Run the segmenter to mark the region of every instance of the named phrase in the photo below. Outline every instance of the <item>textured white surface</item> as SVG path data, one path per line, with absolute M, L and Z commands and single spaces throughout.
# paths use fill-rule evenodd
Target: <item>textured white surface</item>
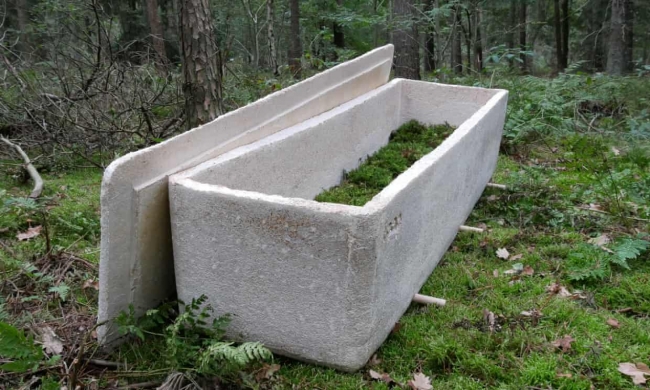
M 114 161 L 105 171 L 101 191 L 101 231 L 100 289 L 98 322 L 110 320 L 133 304 L 137 314 L 155 306 L 163 300 L 174 295 L 175 287 L 170 227 L 167 176 L 194 166 L 230 150 L 255 141 L 329 110 L 378 87 L 387 82 L 392 61 L 393 47 L 389 45 L 357 58 L 218 118 L 212 122 L 154 146 L 129 154 Z M 99 328 L 99 341 L 106 344 L 117 337 L 114 327 L 110 324 Z
M 397 79 L 347 103 L 246 146 L 238 148 L 171 177 L 169 187 L 177 289 L 180 300 L 188 301 L 205 293 L 218 314 L 234 314 L 228 335 L 235 339 L 261 341 L 277 353 L 345 370 L 355 370 L 362 366 L 383 341 L 439 261 L 474 206 L 495 168 L 507 102 L 507 91 L 450 86 Z M 458 127 L 444 143 L 414 164 L 363 207 L 314 202 L 312 198 L 326 188 L 339 183 L 344 171 L 354 169 L 363 159 L 387 143 L 390 133 L 410 118 L 433 124 L 447 122 Z

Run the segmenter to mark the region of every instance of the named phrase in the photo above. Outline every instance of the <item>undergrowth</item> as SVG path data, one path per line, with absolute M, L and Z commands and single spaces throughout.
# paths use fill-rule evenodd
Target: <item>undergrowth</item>
M 316 201 L 362 206 L 368 202 L 400 174 L 406 170 L 418 160 L 438 146 L 453 132 L 454 128 L 447 124 L 427 126 L 412 119 L 401 126 L 391 134 L 388 144 L 381 148 L 377 152 L 370 156 L 357 168 L 347 173 L 341 184 L 324 191 L 315 198 Z

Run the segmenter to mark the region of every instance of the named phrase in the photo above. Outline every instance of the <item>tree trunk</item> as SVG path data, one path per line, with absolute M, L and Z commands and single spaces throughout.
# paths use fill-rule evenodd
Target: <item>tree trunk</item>
M 631 37 L 631 25 L 627 23 L 631 20 L 631 16 L 627 14 L 631 11 L 630 0 L 612 0 L 611 5 L 612 11 L 610 25 L 609 50 L 607 64 L 607 72 L 612 75 L 621 75 L 629 71 L 631 59 L 629 51 Z
M 394 28 L 392 36 L 395 47 L 395 58 L 394 62 L 395 68 L 395 77 L 420 80 L 420 68 L 417 24 L 414 18 L 414 6 L 412 0 L 394 0 L 392 10 Z
M 555 32 L 556 54 L 556 69 L 558 73 L 564 70 L 565 68 L 563 65 L 564 62 L 563 57 L 563 45 L 562 28 L 560 6 L 560 0 L 554 0 L 554 22 Z
M 506 44 L 510 54 L 514 51 L 515 47 L 515 32 L 517 24 L 517 17 L 516 13 L 517 5 L 517 0 L 510 0 L 509 17 L 509 25 L 508 32 L 506 38 Z M 509 65 L 511 68 L 514 66 L 514 62 L 512 59 L 508 59 Z
M 465 40 L 467 57 L 467 69 L 469 74 L 472 66 L 472 56 L 471 58 L 472 50 L 472 34 L 473 28 L 471 21 L 472 16 L 469 11 L 466 9 L 467 26 L 466 30 L 463 26 L 463 31 Z
M 568 65 L 569 47 L 570 25 L 569 20 L 569 0 L 562 0 L 562 57 L 563 61 L 562 65 L 564 70 Z
M 425 34 L 425 58 L 424 63 L 425 71 L 428 72 L 435 70 L 435 32 L 431 23 L 429 19 L 425 19 L 425 24 L 424 28 Z M 429 11 L 433 9 L 433 0 L 426 0 L 425 6 L 425 10 Z
M 183 87 L 186 105 L 186 116 L 187 124 L 190 129 L 213 120 L 224 112 L 222 94 L 222 77 L 221 58 L 216 43 L 213 28 L 209 0 L 181 0 L 181 40 L 184 78 L 185 82 Z
M 520 66 L 523 73 L 528 73 L 527 61 L 527 57 L 525 53 L 524 53 L 527 49 L 526 45 L 527 31 L 527 6 L 525 1 L 520 2 L 519 15 L 519 34 L 520 56 Z
M 293 77 L 299 79 L 301 76 L 301 64 L 302 50 L 300 32 L 300 13 L 299 0 L 290 0 L 290 23 L 288 57 L 288 61 L 290 70 L 293 75 Z
M 333 42 L 335 47 L 343 49 L 345 45 L 345 42 L 343 28 L 339 23 L 335 22 L 333 24 Z M 342 5 L 342 0 L 337 0 L 337 7 L 340 12 Z
M 452 15 L 453 20 L 452 39 L 453 39 L 452 46 L 452 66 L 454 73 L 459 74 L 463 74 L 462 51 L 462 41 L 461 20 L 459 11 L 458 6 L 455 6 Z
M 585 23 L 588 35 L 584 40 L 584 45 L 586 49 L 586 56 L 589 63 L 589 69 L 596 72 L 603 71 L 606 63 L 605 43 L 605 26 L 607 18 L 608 0 L 592 0 L 592 6 L 587 7 L 582 11 L 585 18 Z
M 151 34 L 153 47 L 157 54 L 159 59 L 163 64 L 167 64 L 167 58 L 165 50 L 165 46 L 160 18 L 158 11 L 158 0 L 146 0 L 146 14 Z
M 482 12 L 479 3 L 476 2 L 474 12 L 474 56 L 474 67 L 477 72 L 482 72 L 483 68 L 482 38 L 480 25 L 481 21 Z
M 20 35 L 18 42 L 17 49 L 21 52 L 25 52 L 28 50 L 27 45 L 27 35 L 26 33 L 28 16 L 27 18 L 27 0 L 15 0 L 15 8 L 17 16 L 17 23 Z
M 269 66 L 273 72 L 274 75 L 279 75 L 278 66 L 277 55 L 275 43 L 274 26 L 274 11 L 273 0 L 267 0 L 267 36 L 269 48 Z

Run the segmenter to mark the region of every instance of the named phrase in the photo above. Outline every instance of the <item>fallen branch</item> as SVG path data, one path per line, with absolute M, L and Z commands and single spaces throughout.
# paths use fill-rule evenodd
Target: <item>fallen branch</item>
M 43 189 L 43 181 L 40 175 L 36 169 L 31 162 L 28 156 L 23 150 L 20 146 L 10 141 L 6 138 L 0 135 L 0 140 L 17 151 L 24 161 L 24 166 L 30 176 L 34 182 L 34 187 L 29 197 L 34 199 L 38 198 L 41 194 Z

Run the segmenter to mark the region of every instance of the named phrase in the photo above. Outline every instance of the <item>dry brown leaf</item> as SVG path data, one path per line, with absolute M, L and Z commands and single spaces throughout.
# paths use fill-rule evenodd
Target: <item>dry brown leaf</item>
M 268 379 L 269 379 L 282 367 L 278 364 L 270 364 L 272 365 L 265 366 L 265 378 Z
M 28 240 L 35 237 L 39 235 L 42 228 L 42 226 L 37 226 L 28 228 L 28 230 L 22 233 L 17 233 L 16 237 L 19 241 L 23 241 Z
M 60 355 L 63 351 L 63 345 L 62 341 L 56 334 L 52 328 L 48 326 L 43 327 L 37 330 L 41 337 L 41 341 L 43 348 L 47 354 L 52 355 Z
M 554 283 L 548 286 L 547 285 L 546 291 L 550 293 L 552 295 L 556 295 L 560 297 L 570 297 L 573 295 L 564 287 L 557 283 Z
M 609 318 L 606 322 L 607 324 L 613 328 L 617 329 L 620 328 L 620 324 L 619 324 L 618 320 L 617 320 L 613 318 Z
M 572 374 L 570 373 L 557 373 L 556 377 L 561 378 L 572 378 Z
M 485 309 L 483 310 L 484 320 L 488 326 L 488 328 L 490 332 L 494 332 L 495 328 L 495 314 L 489 310 Z
M 494 271 L 493 269 L 493 273 L 492 273 L 495 278 L 499 276 L 499 271 L 495 269 Z
M 587 207 L 588 210 L 603 211 L 603 209 L 601 205 L 593 203 L 590 203 Z
M 399 332 L 401 328 L 401 323 L 397 322 L 394 326 L 392 330 L 391 329 L 391 334 L 395 334 Z
M 612 147 L 611 149 L 612 153 L 616 156 L 620 155 L 620 150 L 615 147 Z
M 532 276 L 534 273 L 534 269 L 528 265 L 526 265 L 522 271 L 522 275 L 528 276 Z
M 519 260 L 523 258 L 523 254 L 519 254 L 515 255 L 509 258 L 510 261 L 514 261 Z
M 406 383 L 410 386 L 412 390 L 432 390 L 433 388 L 431 384 L 430 378 L 422 373 L 415 373 L 412 380 L 410 380 Z
M 575 340 L 569 335 L 565 335 L 563 338 L 556 340 L 551 344 L 557 348 L 561 348 L 563 352 L 567 352 L 571 350 L 571 345 Z
M 601 247 L 605 246 L 611 242 L 611 238 L 606 234 L 603 234 L 599 236 L 588 240 L 588 243 Z
M 497 257 L 505 260 L 509 260 L 508 259 L 510 255 L 507 249 L 505 248 L 499 248 L 498 250 L 497 248 L 496 255 Z
M 375 366 L 380 364 L 382 360 L 377 357 L 377 354 L 373 354 L 371 358 L 369 360 L 367 364 L 369 366 Z
M 94 288 L 95 290 L 99 290 L 99 283 L 97 280 L 89 279 L 83 283 L 82 288 L 85 289 L 90 288 Z
M 648 366 L 642 363 L 619 363 L 618 371 L 625 375 L 632 377 L 633 382 L 635 385 L 644 384 L 646 383 L 645 375 L 650 375 L 650 369 L 648 369 Z
M 395 381 L 390 377 L 390 375 L 386 373 L 380 373 L 376 371 L 372 370 L 369 370 L 369 374 L 372 379 L 378 380 L 382 381 L 386 383 L 391 383 Z

